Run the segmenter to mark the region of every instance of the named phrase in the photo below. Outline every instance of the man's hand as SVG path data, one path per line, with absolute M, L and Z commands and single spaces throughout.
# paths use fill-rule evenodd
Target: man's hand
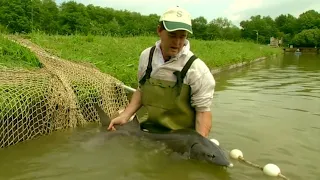
M 112 120 L 111 121 L 107 129 L 108 130 L 116 130 L 114 126 L 115 125 L 120 125 L 124 124 L 128 122 L 129 118 L 120 115 L 120 116 L 117 117 Z
M 111 121 L 107 129 L 110 130 L 116 130 L 114 126 L 115 125 L 120 125 L 124 124 L 128 122 L 130 118 L 134 118 L 133 117 L 139 108 L 142 106 L 141 101 L 141 92 L 138 90 L 136 90 L 133 94 L 130 102 L 128 106 L 123 112 L 121 111 L 119 112 L 119 116 L 111 120 Z

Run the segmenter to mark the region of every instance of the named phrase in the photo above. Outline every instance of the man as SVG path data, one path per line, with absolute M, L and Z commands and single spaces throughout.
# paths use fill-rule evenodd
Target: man
M 192 34 L 191 16 L 187 11 L 179 7 L 175 7 L 168 10 L 161 16 L 157 30 L 160 40 L 156 42 L 154 48 L 150 47 L 144 50 L 140 55 L 138 75 L 139 85 L 136 91 L 135 91 L 129 104 L 123 112 L 119 116 L 112 120 L 108 130 L 114 130 L 113 124 L 125 124 L 143 105 L 148 110 L 148 120 L 140 124 L 146 129 L 151 126 L 163 128 L 168 130 L 186 128 L 191 128 L 207 138 L 211 128 L 212 120 L 210 108 L 211 107 L 215 84 L 215 81 L 209 69 L 204 62 L 195 56 L 190 50 L 190 44 L 187 38 L 188 32 Z

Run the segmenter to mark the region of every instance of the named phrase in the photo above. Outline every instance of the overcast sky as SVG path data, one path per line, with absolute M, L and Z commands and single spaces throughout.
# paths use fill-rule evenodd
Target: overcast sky
M 174 6 L 179 6 L 188 10 L 194 18 L 201 16 L 205 17 L 209 21 L 218 17 L 225 17 L 232 21 L 235 25 L 239 26 L 239 21 L 249 19 L 253 15 L 259 15 L 265 16 L 269 15 L 273 18 L 281 14 L 291 14 L 297 17 L 298 15 L 307 10 L 313 9 L 320 12 L 320 0 L 305 0 L 301 1 L 293 0 L 73 0 L 84 5 L 92 4 L 103 7 L 109 7 L 118 10 L 127 10 L 141 13 L 143 15 L 156 14 L 160 15 L 168 8 Z M 62 2 L 70 0 L 55 0 L 58 5 Z

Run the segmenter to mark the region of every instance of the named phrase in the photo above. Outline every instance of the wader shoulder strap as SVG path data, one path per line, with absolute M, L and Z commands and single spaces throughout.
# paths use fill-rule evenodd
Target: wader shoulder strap
M 194 55 L 192 56 L 191 56 L 189 60 L 187 62 L 183 68 L 181 72 L 181 79 L 183 80 L 186 75 L 187 72 L 191 66 L 195 59 L 196 61 L 197 57 Z
M 150 51 L 149 55 L 149 59 L 147 69 L 145 74 L 142 79 L 141 79 L 139 83 L 143 85 L 148 78 L 149 80 L 152 70 L 152 60 L 154 51 L 156 46 L 153 46 Z
M 183 82 L 183 80 L 185 77 L 187 72 L 191 66 L 195 59 L 196 61 L 197 57 L 194 55 L 192 56 L 191 56 L 181 71 L 175 71 L 174 74 L 176 75 L 177 79 L 176 85 L 180 88 L 179 89 L 178 91 L 180 92 L 181 86 Z

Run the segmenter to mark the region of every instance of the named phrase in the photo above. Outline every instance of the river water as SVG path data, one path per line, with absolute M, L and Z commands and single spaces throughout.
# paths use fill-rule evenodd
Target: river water
M 282 57 L 277 57 L 240 69 L 215 75 L 217 85 L 212 108 L 213 114 L 213 127 L 210 137 L 219 140 L 221 146 L 227 150 L 240 149 L 244 154 L 245 159 L 261 166 L 271 162 L 278 165 L 285 176 L 292 180 L 313 180 L 320 179 L 320 169 L 318 163 L 320 159 L 320 102 L 320 56 L 313 54 L 304 54 L 300 56 L 292 54 L 286 54 Z M 62 132 L 56 132 L 51 135 L 42 137 L 0 150 L 0 179 L 12 180 L 29 179 L 49 180 L 58 179 L 62 180 L 73 179 L 160 179 L 194 179 L 249 180 L 269 180 L 278 178 L 265 176 L 262 171 L 234 160 L 234 167 L 225 171 L 213 167 L 208 164 L 184 160 L 170 154 L 159 144 L 124 138 L 120 139 L 104 140 L 100 128 L 95 125 Z

